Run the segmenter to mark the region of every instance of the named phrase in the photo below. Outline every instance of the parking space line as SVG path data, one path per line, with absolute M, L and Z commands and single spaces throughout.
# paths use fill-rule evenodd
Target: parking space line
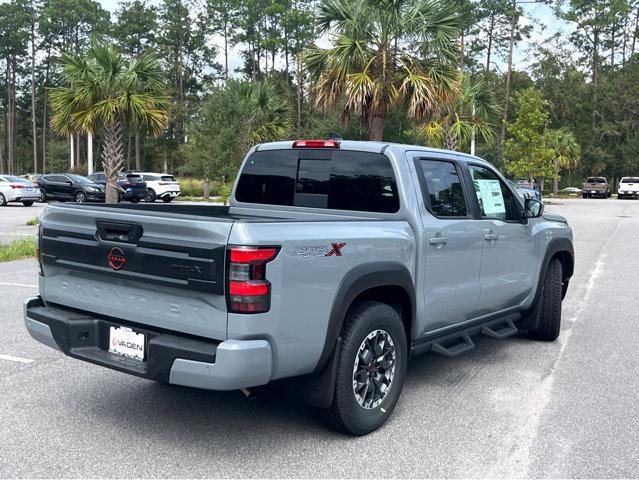
M 17 283 L 4 282 L 0 282 L 0 286 L 12 286 L 21 287 L 34 288 L 38 288 L 38 286 L 36 285 L 21 284 Z
M 0 360 L 4 360 L 16 362 L 20 363 L 24 363 L 29 364 L 27 363 L 32 363 L 36 360 L 26 358 L 0 354 Z

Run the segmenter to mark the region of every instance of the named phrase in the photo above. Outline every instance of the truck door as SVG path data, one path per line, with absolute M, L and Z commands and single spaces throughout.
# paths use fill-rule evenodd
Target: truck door
M 417 152 L 413 159 L 421 189 L 422 197 L 420 208 L 424 232 L 422 249 L 424 253 L 420 263 L 424 298 L 426 331 L 429 332 L 471 319 L 479 297 L 479 280 L 482 244 L 479 234 L 481 222 L 474 218 L 474 212 L 469 201 L 471 193 L 463 180 L 461 169 L 455 156 L 443 154 L 439 156 Z
M 480 280 L 480 295 L 476 316 L 493 313 L 518 305 L 531 293 L 536 274 L 537 256 L 537 242 L 533 232 L 533 225 L 526 221 L 522 221 L 523 206 L 517 197 L 495 171 L 486 166 L 469 164 L 468 168 L 474 189 L 473 201 L 477 202 L 482 231 L 481 236 L 483 247 Z

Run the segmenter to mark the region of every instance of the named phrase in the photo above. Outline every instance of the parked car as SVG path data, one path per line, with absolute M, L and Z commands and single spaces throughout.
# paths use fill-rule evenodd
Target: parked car
M 83 203 L 88 201 L 103 202 L 105 199 L 104 187 L 83 176 L 75 174 L 47 174 L 41 176 L 37 181 L 39 187 L 45 200 L 74 201 L 78 203 Z
M 508 180 L 508 182 L 516 191 L 523 200 L 528 198 L 535 199 L 542 202 L 542 196 L 541 191 L 533 188 L 524 187 L 519 184 L 512 181 Z
M 40 295 L 25 301 L 25 324 L 33 338 L 72 357 L 137 376 L 178 385 L 215 390 L 243 389 L 247 393 L 274 380 L 296 377 L 296 387 L 310 403 L 318 407 L 327 425 L 348 434 L 363 435 L 380 427 L 391 414 L 401 394 L 410 355 L 431 352 L 453 357 L 473 349 L 475 334 L 500 339 L 525 331 L 534 339 L 552 341 L 560 335 L 561 304 L 573 272 L 572 232 L 564 217 L 545 213 L 541 202 L 529 198 L 524 201 L 491 164 L 473 156 L 415 146 L 334 140 L 265 143 L 251 149 L 242 164 L 229 206 L 105 204 L 89 208 L 50 204 L 41 216 L 39 235 Z
M 146 199 L 147 195 L 147 186 L 140 174 L 134 173 L 124 173 L 120 172 L 118 175 L 118 184 L 124 191 L 124 193 L 119 192 L 119 200 L 129 201 L 133 203 L 137 203 L 142 200 Z M 105 190 L 106 186 L 106 176 L 105 172 L 96 172 L 88 176 L 89 179 L 98 184 L 102 185 Z
M 588 177 L 582 188 L 582 194 L 583 198 L 595 197 L 596 196 L 603 198 L 607 198 L 611 197 L 611 186 L 605 177 Z
M 168 174 L 151 173 L 147 172 L 138 172 L 146 182 L 148 193 L 145 201 L 152 203 L 158 198 L 167 203 L 171 202 L 175 198 L 179 196 L 181 192 L 180 186 L 173 176 Z
M 39 199 L 40 195 L 39 188 L 31 182 L 21 177 L 9 175 L 0 175 L 0 206 L 6 206 L 8 202 L 20 202 L 25 206 L 30 206 Z
M 618 189 L 618 199 L 629 198 L 637 198 L 639 195 L 639 177 L 622 177 L 619 184 Z
M 573 193 L 575 194 L 582 193 L 582 189 L 575 187 L 567 187 L 563 189 L 562 188 L 562 192 L 569 193 Z

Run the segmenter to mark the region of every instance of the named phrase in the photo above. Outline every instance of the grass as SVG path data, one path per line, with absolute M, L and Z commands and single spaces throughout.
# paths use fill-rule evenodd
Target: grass
M 27 237 L 27 238 L 16 240 L 8 244 L 0 245 L 0 262 L 6 262 L 35 256 L 35 241 L 33 237 Z
M 208 199 L 202 198 L 204 197 L 192 196 L 182 196 L 182 195 L 178 197 L 173 201 L 184 201 L 205 202 L 214 202 L 218 203 L 222 200 L 218 197 L 213 197 L 213 196 Z
M 39 224 L 39 219 L 38 217 L 34 217 L 34 218 L 28 220 L 26 223 L 27 226 L 35 226 Z

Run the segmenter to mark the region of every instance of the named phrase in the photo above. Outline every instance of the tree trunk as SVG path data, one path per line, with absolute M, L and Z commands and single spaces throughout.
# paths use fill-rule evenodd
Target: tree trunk
M 7 66 L 6 70 L 7 78 L 6 82 L 7 88 L 7 114 L 6 127 L 7 149 L 7 172 L 12 175 L 13 155 L 13 150 L 12 117 L 12 100 L 11 77 L 11 63 L 8 57 L 6 62 Z
M 127 153 L 126 157 L 127 161 L 127 170 L 131 170 L 131 138 L 132 136 L 129 129 L 127 136 Z
M 302 83 L 301 66 L 301 51 L 298 44 L 297 52 L 296 79 L 297 110 L 297 126 L 298 132 L 301 128 L 301 118 L 302 96 L 302 88 L 301 81 Z
M 74 134 L 70 134 L 70 171 L 74 171 L 75 167 L 75 157 L 74 138 L 75 138 Z
M 513 0 L 512 8 L 513 8 L 509 41 L 509 46 L 508 65 L 506 79 L 506 86 L 503 111 L 500 138 L 500 148 L 503 150 L 506 134 L 506 126 L 508 118 L 508 108 L 512 73 L 513 55 L 513 51 L 517 21 L 516 2 Z
M 228 61 L 228 27 L 227 22 L 225 22 L 224 29 L 224 52 L 225 64 L 225 68 L 224 73 L 225 79 L 227 82 L 229 78 Z
M 637 36 L 639 32 L 639 7 L 638 5 L 637 12 L 635 18 L 635 26 L 633 34 L 632 47 L 631 45 L 630 60 L 634 56 L 636 43 Z
M 31 29 L 31 109 L 32 131 L 33 159 L 33 171 L 35 174 L 38 170 L 38 155 L 37 129 L 36 106 L 36 101 L 35 96 L 36 92 L 35 79 L 35 18 L 32 15 Z M 31 13 L 35 16 L 35 11 Z
M 90 175 L 94 172 L 93 149 L 93 135 L 91 131 L 87 135 L 87 174 Z
M 385 121 L 384 117 L 374 116 L 371 121 L 371 124 L 369 134 L 369 141 L 383 141 L 383 134 Z
M 140 131 L 136 128 L 135 135 L 135 166 L 136 170 L 141 170 L 140 148 Z
M 102 164 L 107 178 L 106 189 L 106 203 L 118 203 L 119 195 L 121 188 L 117 185 L 118 178 L 118 174 L 122 167 L 123 160 L 122 137 L 121 123 L 117 120 L 115 123 L 107 124 L 104 129 L 104 138 L 102 154 Z
M 490 26 L 489 25 L 488 38 L 487 51 L 485 72 L 487 75 L 490 71 L 490 65 L 492 49 L 493 35 L 495 19 L 495 15 L 494 11 L 491 15 Z
M 46 173 L 46 152 L 47 154 L 46 145 L 46 136 L 48 123 L 47 120 L 47 112 L 48 92 L 46 88 L 48 84 L 49 72 L 50 68 L 51 48 L 49 45 L 47 56 L 47 64 L 45 73 L 44 86 L 45 87 L 44 92 L 43 98 L 44 100 L 43 104 L 42 127 L 42 174 Z
M 203 198 L 208 200 L 210 197 L 210 183 L 208 177 L 204 179 L 203 186 Z
M 555 196 L 558 192 L 559 173 L 557 172 L 556 171 L 553 178 L 553 183 L 552 191 Z

